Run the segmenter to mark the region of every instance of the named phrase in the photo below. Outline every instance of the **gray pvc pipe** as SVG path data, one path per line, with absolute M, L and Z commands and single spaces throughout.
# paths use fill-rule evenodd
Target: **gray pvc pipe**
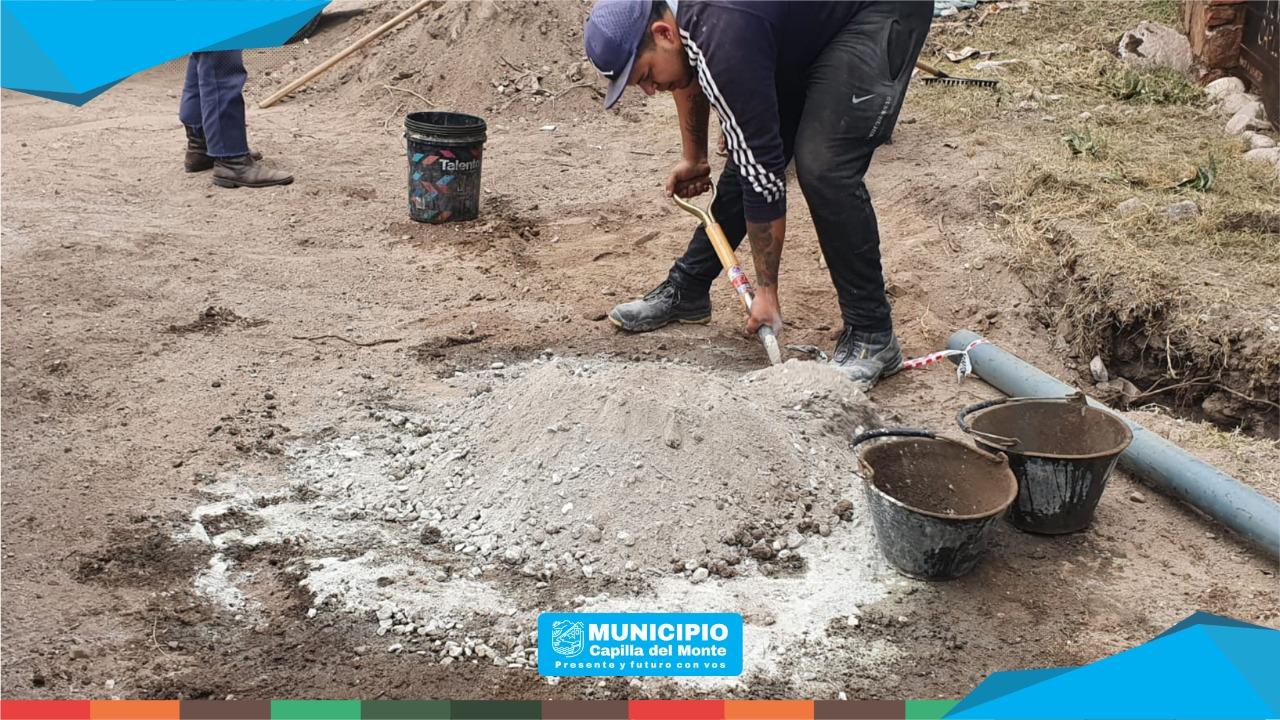
M 1280 505 L 1211 465 L 1200 460 L 1136 423 L 1125 420 L 1133 432 L 1133 443 L 1120 457 L 1119 464 L 1126 471 L 1183 500 L 1236 532 L 1260 545 L 1274 558 L 1280 558 Z M 1008 395 L 1056 397 L 1072 394 L 1075 389 L 988 342 L 975 347 L 968 352 L 976 375 Z M 949 338 L 948 349 L 963 350 L 982 336 L 967 330 L 958 330 Z M 1106 405 L 1089 398 L 1089 405 L 1108 410 Z

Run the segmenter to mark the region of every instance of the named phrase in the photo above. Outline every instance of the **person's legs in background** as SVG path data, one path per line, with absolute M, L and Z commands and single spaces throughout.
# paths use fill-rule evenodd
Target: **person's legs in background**
M 188 59 L 186 77 L 180 101 L 179 118 L 185 129 L 187 140 L 187 147 L 184 159 L 184 168 L 186 172 L 199 172 L 212 169 L 214 162 L 208 155 L 202 127 L 203 123 L 199 84 L 198 67 L 199 63 L 198 54 L 191 54 Z
M 243 88 L 247 77 L 241 50 L 192 53 L 189 63 L 179 114 L 188 134 L 188 150 L 184 165 L 189 173 L 214 168 L 213 183 L 226 187 L 258 187 L 287 184 L 293 181 L 292 175 L 256 164 L 261 155 L 248 149 Z

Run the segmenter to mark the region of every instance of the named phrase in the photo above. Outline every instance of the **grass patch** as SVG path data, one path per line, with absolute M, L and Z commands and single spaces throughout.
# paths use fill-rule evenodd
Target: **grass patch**
M 1044 302 L 1043 312 L 1081 358 L 1099 354 L 1107 361 L 1177 377 L 1209 376 L 1237 390 L 1265 398 L 1280 395 L 1280 332 L 1269 329 L 1280 324 L 1280 187 L 1274 168 L 1243 161 L 1241 139 L 1223 136 L 1224 117 L 1212 110 L 1192 78 L 1169 70 L 1133 71 L 1113 54 L 1121 34 L 1146 19 L 1176 26 L 1176 2 L 1033 2 L 1026 13 L 1010 10 L 990 14 L 980 25 L 971 19 L 935 23 L 923 57 L 951 69 L 942 52 L 966 45 L 997 52 L 996 58 L 1020 60 L 1001 69 L 998 92 L 914 86 L 907 105 L 926 130 L 985 139 L 999 156 L 991 181 L 1015 266 Z M 1197 211 L 1180 219 L 1169 216 L 1167 207 L 1190 199 Z M 960 65 L 955 74 L 981 75 Z

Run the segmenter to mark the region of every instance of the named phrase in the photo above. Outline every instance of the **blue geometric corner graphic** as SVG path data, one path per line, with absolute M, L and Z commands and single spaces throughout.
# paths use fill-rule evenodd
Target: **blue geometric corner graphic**
M 949 720 L 1019 720 L 1179 718 L 1258 720 L 1280 718 L 1280 631 L 1198 611 L 1144 644 L 1079 667 L 993 673 L 945 716 Z
M 133 74 L 193 52 L 280 46 L 328 4 L 329 0 L 0 0 L 0 87 L 80 106 Z

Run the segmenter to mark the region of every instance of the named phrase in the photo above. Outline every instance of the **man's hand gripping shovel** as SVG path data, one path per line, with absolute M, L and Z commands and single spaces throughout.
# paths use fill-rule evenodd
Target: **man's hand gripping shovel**
M 738 263 L 734 251 L 720 226 L 715 220 L 710 209 L 715 197 L 715 187 L 712 183 L 711 198 L 705 211 L 677 195 L 672 196 L 678 206 L 698 218 L 704 226 L 717 255 L 744 307 L 750 312 L 754 298 L 754 291 L 748 277 Z M 771 364 L 780 364 L 782 360 L 782 353 L 777 339 L 771 327 L 764 325 L 758 329 L 757 334 L 766 351 Z

